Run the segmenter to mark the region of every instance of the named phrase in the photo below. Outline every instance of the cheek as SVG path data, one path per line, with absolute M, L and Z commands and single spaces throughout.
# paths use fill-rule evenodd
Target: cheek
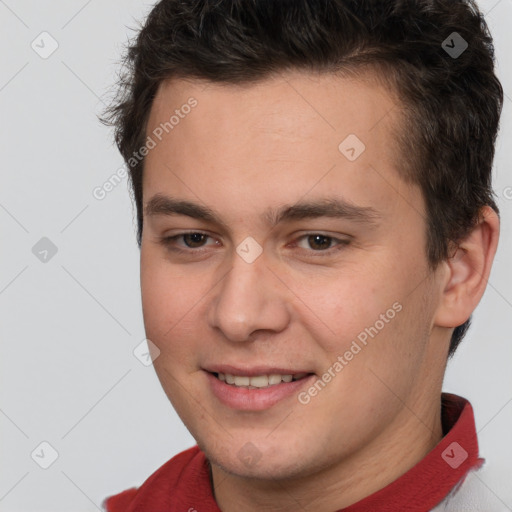
M 163 324 L 167 322 L 165 315 L 165 311 L 171 310 L 169 300 L 172 296 L 169 292 L 167 275 L 162 270 L 160 264 L 156 258 L 152 257 L 148 250 L 143 247 L 141 251 L 141 266 L 140 271 L 142 307 L 145 326 L 148 337 L 152 334 L 159 332 L 164 328 Z
M 155 368 L 157 364 L 175 368 L 181 365 L 186 369 L 197 355 L 199 346 L 204 337 L 206 312 L 205 307 L 214 282 L 209 272 L 196 267 L 192 273 L 188 268 L 184 270 L 166 260 L 160 252 L 148 250 L 141 250 L 141 293 L 144 324 L 147 338 L 157 346 L 162 356 L 155 361 Z
M 324 278 L 299 279 L 294 283 L 292 278 L 287 282 L 294 291 L 299 300 L 295 301 L 300 323 L 308 329 L 325 352 L 338 355 L 349 349 L 352 341 L 359 337 L 364 340 L 366 330 L 373 327 L 377 321 L 378 330 L 385 330 L 397 312 L 392 306 L 400 296 L 399 283 L 393 280 L 388 281 L 389 272 L 367 265 L 363 268 L 352 267 L 348 270 L 340 270 L 335 277 L 331 275 Z M 384 321 L 380 318 L 384 314 Z
M 190 282 L 185 283 L 183 279 L 177 272 L 173 272 L 171 267 L 161 256 L 157 256 L 154 251 L 142 248 L 141 253 L 141 292 L 144 323 L 147 337 L 153 341 L 161 350 L 166 349 L 165 341 L 173 336 L 176 330 L 180 328 L 179 319 L 185 317 L 188 307 L 188 299 L 190 286 Z

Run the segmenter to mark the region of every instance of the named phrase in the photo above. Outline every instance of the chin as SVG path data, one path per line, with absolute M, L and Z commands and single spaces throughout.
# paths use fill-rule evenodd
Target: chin
M 205 444 L 197 442 L 199 446 L 206 455 L 211 464 L 219 467 L 225 472 L 236 477 L 266 480 L 278 480 L 305 476 L 315 471 L 308 464 L 300 450 L 276 440 L 275 445 L 268 439 L 263 439 L 259 441 L 236 440 L 229 438 L 224 445 L 209 443 Z M 308 455 L 311 456 L 311 450 Z
M 218 460 L 214 458 L 208 457 L 211 463 L 217 465 L 225 472 L 231 475 L 241 478 L 247 478 L 259 480 L 280 480 L 298 477 L 305 476 L 307 472 L 303 465 L 304 461 L 294 460 L 285 460 L 281 459 L 277 460 L 263 460 L 263 458 L 258 462 L 252 465 L 244 463 L 237 459 L 235 454 L 235 458 L 231 457 L 222 457 Z

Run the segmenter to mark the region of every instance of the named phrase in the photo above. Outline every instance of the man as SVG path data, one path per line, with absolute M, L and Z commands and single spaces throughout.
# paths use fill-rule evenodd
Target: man
M 107 511 L 359 511 L 498 510 L 492 497 L 479 495 L 477 474 L 482 468 L 471 405 L 465 398 L 441 393 L 447 360 L 455 351 L 484 292 L 498 243 L 499 217 L 491 186 L 491 167 L 504 94 L 494 73 L 492 41 L 480 12 L 472 1 L 420 0 L 412 1 L 292 0 L 163 0 L 155 6 L 129 52 L 121 96 L 105 119 L 116 127 L 116 142 L 129 168 L 138 217 L 143 315 L 153 363 L 165 393 L 198 444 L 163 464 L 144 484 L 103 501 Z

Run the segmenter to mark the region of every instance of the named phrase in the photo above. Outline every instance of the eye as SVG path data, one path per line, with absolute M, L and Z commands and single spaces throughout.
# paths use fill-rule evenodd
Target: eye
M 197 248 L 202 246 L 202 245 L 209 236 L 203 233 L 188 233 L 177 236 L 182 238 L 188 248 Z
M 193 250 L 203 247 L 206 240 L 211 237 L 205 233 L 199 232 L 189 232 L 185 233 L 182 233 L 168 237 L 161 238 L 161 243 L 168 248 L 176 252 L 199 252 Z M 183 250 L 177 246 L 177 240 L 182 239 L 185 245 L 185 248 L 192 251 Z
M 303 244 L 301 247 L 300 242 L 294 244 L 311 253 L 318 253 L 311 256 L 320 256 L 328 254 L 341 249 L 350 243 L 350 240 L 336 238 L 331 236 L 319 233 L 309 233 L 298 238 Z
M 336 239 L 332 237 L 320 234 L 310 234 L 304 236 L 300 238 L 300 240 L 304 239 L 308 245 L 316 251 L 317 250 L 330 249 L 332 241 Z

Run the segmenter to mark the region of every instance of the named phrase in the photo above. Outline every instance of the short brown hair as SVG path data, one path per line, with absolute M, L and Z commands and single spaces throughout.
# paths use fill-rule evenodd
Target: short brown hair
M 130 171 L 130 181 L 137 210 L 138 230 L 137 241 L 140 248 L 143 227 L 142 182 L 144 158 L 134 163 L 133 154 L 145 144 L 146 127 L 153 100 L 161 82 L 171 77 L 192 78 L 234 84 L 256 82 L 288 69 L 322 72 L 355 71 L 362 68 L 378 70 L 392 84 L 404 107 L 404 120 L 397 142 L 400 148 L 402 176 L 420 186 L 426 203 L 427 215 L 427 257 L 432 270 L 450 255 L 450 247 L 466 237 L 479 219 L 481 208 L 488 204 L 499 214 L 492 188 L 492 165 L 503 100 L 503 90 L 494 72 L 494 47 L 485 20 L 473 0 L 161 0 L 154 6 L 135 39 L 129 42 L 124 59 L 124 72 L 120 76 L 116 98 L 99 120 L 115 128 L 115 141 Z M 451 339 L 449 355 L 453 354 L 469 327 L 471 317 L 464 324 L 455 328 Z

